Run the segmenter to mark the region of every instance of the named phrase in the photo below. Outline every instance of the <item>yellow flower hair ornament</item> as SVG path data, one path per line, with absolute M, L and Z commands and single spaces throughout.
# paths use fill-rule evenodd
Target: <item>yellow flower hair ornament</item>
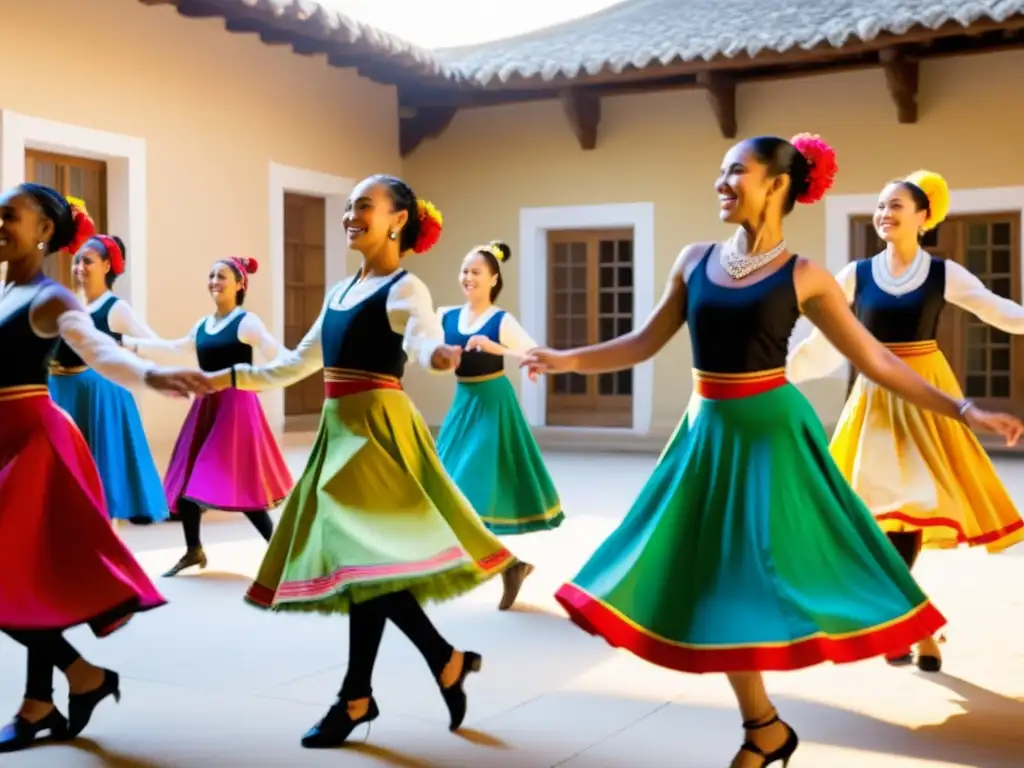
M 950 206 L 950 194 L 948 185 L 945 179 L 937 173 L 925 170 L 919 170 L 907 176 L 904 180 L 920 189 L 928 199 L 929 205 L 929 214 L 923 225 L 923 231 L 930 231 L 944 221 L 949 212 Z
M 493 242 L 486 245 L 479 246 L 478 250 L 490 253 L 499 263 L 504 262 L 506 255 L 496 242 Z
M 418 236 L 411 250 L 416 253 L 424 253 L 434 246 L 439 239 L 443 228 L 443 217 L 441 213 L 433 204 L 426 200 L 420 198 L 417 202 L 418 221 L 420 226 Z

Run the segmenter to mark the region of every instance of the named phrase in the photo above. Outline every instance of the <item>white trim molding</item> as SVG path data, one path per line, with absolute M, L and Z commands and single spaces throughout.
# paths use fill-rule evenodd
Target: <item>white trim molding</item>
M 830 195 L 825 198 L 826 233 L 825 260 L 827 267 L 834 275 L 848 263 L 850 256 L 850 219 L 855 216 L 871 216 L 879 200 L 876 193 L 855 195 Z M 1021 216 L 1020 232 L 1024 232 L 1024 186 L 971 189 L 952 189 L 949 216 L 958 215 L 1015 212 Z M 845 364 L 831 376 L 845 381 L 849 376 L 849 366 Z M 1024 258 L 1024 252 L 1017 257 Z
M 24 182 L 26 169 L 25 154 L 27 149 L 32 149 L 105 161 L 107 169 L 107 228 L 125 241 L 128 254 L 125 275 L 115 286 L 115 292 L 127 300 L 141 319 L 146 317 L 147 299 L 147 152 L 145 139 L 25 115 L 2 109 L 0 113 L 0 189 L 8 189 Z
M 548 273 L 547 232 L 555 230 L 633 228 L 633 314 L 635 326 L 643 322 L 653 310 L 655 297 L 655 205 L 649 201 L 632 203 L 524 208 L 520 209 L 519 318 L 524 327 L 539 344 L 547 344 Z M 631 433 L 649 435 L 652 421 L 654 382 L 653 361 L 647 361 L 633 368 L 633 412 Z M 523 372 L 521 393 L 523 408 L 529 424 L 537 427 L 546 426 L 546 385 L 544 381 L 532 382 Z
M 355 180 L 271 162 L 269 166 L 268 202 L 269 206 L 269 249 L 270 279 L 272 284 L 270 330 L 276 339 L 283 343 L 285 320 L 285 193 L 293 193 L 321 197 L 325 199 L 325 285 L 330 286 L 342 279 L 346 273 L 347 240 L 340 224 L 348 196 L 355 185 Z M 284 390 L 273 390 L 261 395 L 269 422 L 277 432 L 284 431 Z

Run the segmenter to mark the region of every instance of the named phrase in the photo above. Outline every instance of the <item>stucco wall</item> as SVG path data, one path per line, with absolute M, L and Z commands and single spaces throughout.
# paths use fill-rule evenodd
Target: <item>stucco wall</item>
M 0 31 L 0 67 L 6 74 L 0 93 L 0 109 L 145 139 L 148 201 L 148 321 L 161 336 L 180 337 L 212 306 L 205 286 L 208 267 L 217 258 L 232 254 L 252 255 L 266 263 L 269 246 L 268 179 L 270 162 L 356 179 L 373 172 L 401 172 L 397 146 L 397 109 L 394 89 L 358 77 L 354 71 L 329 67 L 323 57 L 300 57 L 287 48 L 266 46 L 254 35 L 227 34 L 223 19 L 190 20 L 161 5 L 148 7 L 132 0 L 34 0 L 5 4 Z M 147 429 L 154 443 L 173 439 L 186 406 L 147 394 L 143 399 Z M 253 277 L 247 306 L 272 326 L 269 268 Z
M 405 175 L 419 193 L 432 199 L 445 212 L 446 232 L 436 252 L 410 260 L 410 266 L 430 284 L 438 304 L 459 302 L 456 278 L 460 258 L 474 243 L 503 238 L 518 252 L 519 212 L 522 207 L 649 201 L 655 203 L 657 296 L 680 247 L 693 240 L 724 238 L 730 231 L 718 222 L 716 196 L 712 188 L 722 156 L 731 143 L 720 136 L 703 92 L 680 91 L 605 99 L 597 149 L 587 152 L 580 150 L 557 101 L 462 111 L 439 139 L 427 142 L 404 162 Z M 898 125 L 881 69 L 743 85 L 737 94 L 740 135 L 820 133 L 836 148 L 841 167 L 834 195 L 875 193 L 893 176 L 927 166 L 944 174 L 954 188 L 977 188 L 1024 184 L 1024 166 L 1019 153 L 1019 128 L 1024 92 L 1024 53 L 1016 52 L 931 61 L 921 65 L 920 121 L 915 125 Z M 683 333 L 656 359 L 653 430 L 665 433 L 675 425 L 691 389 L 689 341 Z M 787 236 L 793 249 L 825 263 L 825 206 L 799 207 L 787 223 Z M 410 389 L 430 422 L 441 420 L 450 396 L 450 383 L 411 378 Z M 836 420 L 846 385 L 835 378 L 804 387 L 826 424 Z M 517 313 L 521 290 L 514 264 L 510 264 L 502 304 Z

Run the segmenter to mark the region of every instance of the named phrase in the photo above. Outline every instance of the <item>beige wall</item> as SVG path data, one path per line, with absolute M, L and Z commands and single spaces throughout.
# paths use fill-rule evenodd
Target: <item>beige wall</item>
M 34 0 L 5 3 L 0 31 L 0 70 L 6 73 L 0 91 L 0 108 L 31 116 L 144 138 L 147 144 L 148 188 L 148 321 L 160 335 L 180 337 L 211 307 L 204 280 L 210 262 L 227 254 L 245 254 L 266 261 L 268 250 L 268 170 L 271 162 L 357 179 L 373 172 L 401 172 L 397 148 L 397 110 L 394 90 L 358 77 L 354 71 L 328 67 L 323 58 L 298 57 L 287 47 L 267 47 L 254 35 L 226 34 L 223 19 L 189 20 L 164 6 L 148 7 L 134 0 Z M 150 437 L 157 443 L 172 438 L 184 414 L 184 405 L 147 398 L 144 412 Z M 254 276 L 247 305 L 272 327 L 269 269 Z
M 462 111 L 442 137 L 426 143 L 404 162 L 405 175 L 419 193 L 432 199 L 445 214 L 446 231 L 436 252 L 410 261 L 410 266 L 430 284 L 438 304 L 458 302 L 456 275 L 460 258 L 473 243 L 504 238 L 517 252 L 520 207 L 651 201 L 655 204 L 657 296 L 680 246 L 692 241 L 725 237 L 729 233 L 717 220 L 717 200 L 712 187 L 722 155 L 732 142 L 721 138 L 703 92 L 676 92 L 605 99 L 597 150 L 581 152 L 557 102 Z M 920 121 L 915 125 L 899 125 L 880 69 L 746 85 L 738 93 L 740 135 L 771 133 L 786 136 L 802 131 L 818 132 L 836 147 L 840 168 L 835 194 L 875 193 L 890 177 L 927 166 L 944 174 L 955 189 L 1024 184 L 1024 166 L 1020 159 L 1020 127 L 1024 97 L 1024 53 L 1018 52 L 933 61 L 921 66 Z M 689 393 L 689 341 L 681 337 L 656 358 L 653 429 L 663 433 L 675 426 Z M 796 211 L 787 224 L 788 241 L 797 251 L 823 261 L 825 230 L 824 204 Z M 451 386 L 413 378 L 411 389 L 429 422 L 438 423 L 447 407 Z M 846 386 L 833 379 L 808 385 L 805 389 L 827 423 L 837 418 Z M 512 263 L 502 304 L 516 313 L 521 289 Z

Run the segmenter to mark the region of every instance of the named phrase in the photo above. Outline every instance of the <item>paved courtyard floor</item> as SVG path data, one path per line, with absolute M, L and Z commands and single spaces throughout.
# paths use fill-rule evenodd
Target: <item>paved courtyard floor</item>
M 344 618 L 265 614 L 243 604 L 241 597 L 265 547 L 244 518 L 213 515 L 203 530 L 211 568 L 202 574 L 159 581 L 171 604 L 137 619 L 125 630 L 99 643 L 86 631 L 71 632 L 71 639 L 91 660 L 121 671 L 123 703 L 105 703 L 80 741 L 0 757 L 0 767 L 242 768 L 301 766 L 432 768 L 724 768 L 741 741 L 739 717 L 724 677 L 676 674 L 645 664 L 570 626 L 551 596 L 621 518 L 654 463 L 654 456 L 552 454 L 548 459 L 570 519 L 559 531 L 509 540 L 516 553 L 538 565 L 522 594 L 518 611 L 498 613 L 498 580 L 463 598 L 431 609 L 431 615 L 453 644 L 485 654 L 483 673 L 470 679 L 467 727 L 457 736 L 447 732 L 444 705 L 420 657 L 397 630 L 387 630 L 374 681 L 382 713 L 365 745 L 326 753 L 301 750 L 297 740 L 333 700 L 344 672 L 348 628 Z M 890 669 L 879 660 L 768 676 L 782 715 L 796 727 L 803 741 L 792 768 L 1024 767 L 1024 546 L 995 557 L 974 550 L 924 554 L 918 577 L 949 620 L 943 674 Z M 149 572 L 156 576 L 181 554 L 180 526 L 126 527 L 122 533 Z M 0 638 L 0 695 L 12 715 L 22 691 L 25 658 L 20 647 Z M 1009 459 L 998 462 L 1018 501 L 1024 505 L 1024 462 Z M 292 447 L 288 453 L 296 472 L 303 464 L 304 450 Z M 66 701 L 60 679 L 56 701 Z

